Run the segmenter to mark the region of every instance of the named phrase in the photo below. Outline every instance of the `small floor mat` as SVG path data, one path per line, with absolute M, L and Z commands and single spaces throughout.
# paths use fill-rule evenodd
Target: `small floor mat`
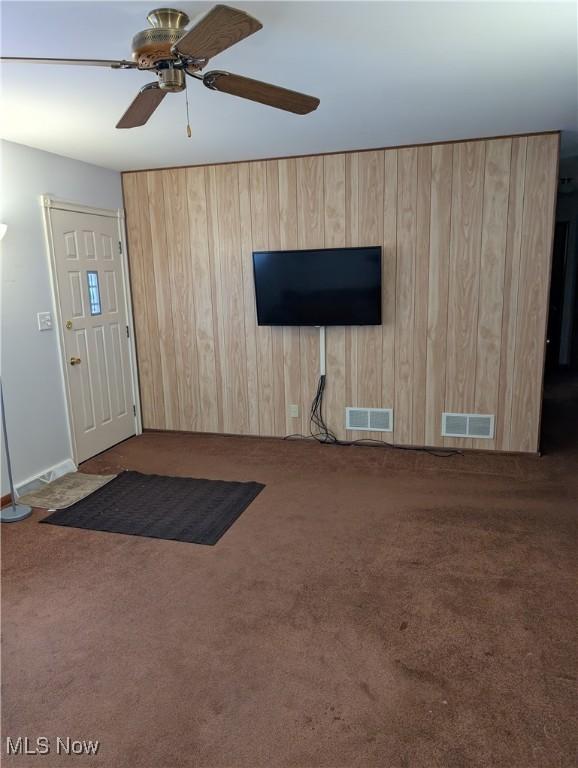
M 265 486 L 256 482 L 235 482 L 141 474 L 133 471 L 125 471 L 90 496 L 66 509 L 55 512 L 39 522 L 65 526 L 209 545 L 215 544 L 256 497 Z
M 59 510 L 67 508 L 83 499 L 114 479 L 117 474 L 103 475 L 88 474 L 81 472 L 73 472 L 62 476 L 38 489 L 25 494 L 18 498 L 18 503 L 32 507 L 53 510 Z

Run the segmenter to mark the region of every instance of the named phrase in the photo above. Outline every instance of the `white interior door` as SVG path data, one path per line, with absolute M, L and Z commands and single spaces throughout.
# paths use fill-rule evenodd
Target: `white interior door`
M 57 287 L 57 300 L 61 326 L 72 423 L 71 427 L 76 450 L 76 461 L 81 462 L 136 433 L 136 421 L 131 370 L 129 335 L 123 265 L 120 257 L 118 218 L 75 211 L 52 209 L 50 215 Z

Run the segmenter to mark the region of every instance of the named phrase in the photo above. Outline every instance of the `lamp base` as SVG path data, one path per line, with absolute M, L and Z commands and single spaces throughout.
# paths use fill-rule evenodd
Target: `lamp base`
M 20 504 L 12 504 L 5 507 L 0 510 L 0 522 L 5 523 L 17 522 L 25 519 L 32 514 L 32 507 Z

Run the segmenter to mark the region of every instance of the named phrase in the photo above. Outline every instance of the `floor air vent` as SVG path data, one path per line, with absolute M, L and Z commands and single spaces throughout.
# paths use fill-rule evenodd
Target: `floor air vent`
M 346 429 L 364 431 L 376 431 L 389 432 L 393 431 L 393 409 L 367 408 L 362 408 L 346 407 Z
M 494 415 L 476 414 L 442 413 L 442 436 L 463 438 L 467 437 L 487 439 L 492 439 L 494 436 Z

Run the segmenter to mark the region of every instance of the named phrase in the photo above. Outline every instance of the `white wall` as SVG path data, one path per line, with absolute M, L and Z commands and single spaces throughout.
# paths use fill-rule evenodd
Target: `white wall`
M 2 200 L 0 220 L 9 227 L 1 244 L 2 328 L 1 368 L 14 478 L 16 486 L 37 476 L 71 457 L 56 330 L 38 332 L 36 313 L 43 311 L 55 312 L 50 284 L 50 273 L 44 233 L 40 195 L 47 194 L 63 199 L 97 207 L 115 209 L 123 206 L 120 173 L 10 142 L 2 141 Z M 2 462 L 2 495 L 8 493 L 4 456 Z

